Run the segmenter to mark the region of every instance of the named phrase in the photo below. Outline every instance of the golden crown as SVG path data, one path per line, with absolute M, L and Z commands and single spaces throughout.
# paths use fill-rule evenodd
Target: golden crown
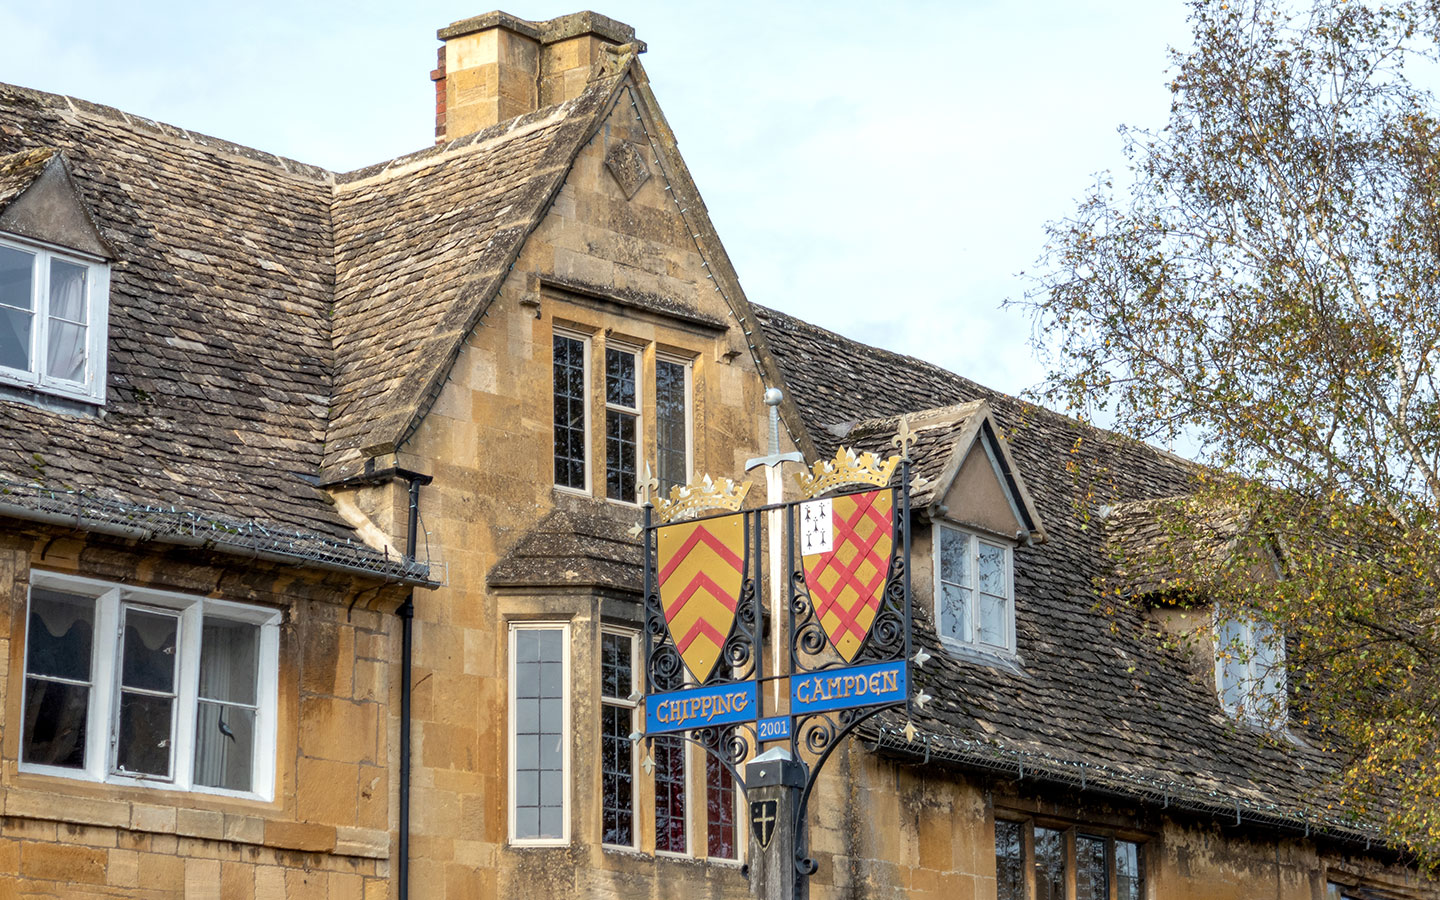
M 891 456 L 883 461 L 873 453 L 868 451 L 857 455 L 849 448 L 841 447 L 833 460 L 815 462 L 809 472 L 796 473 L 795 477 L 804 496 L 816 497 L 838 486 L 853 483 L 871 484 L 883 487 L 889 484 L 894 471 L 901 461 L 900 456 Z
M 727 477 L 716 484 L 707 473 L 700 481 L 671 488 L 669 499 L 660 498 L 657 502 L 657 516 L 660 523 L 671 522 L 687 514 L 709 509 L 739 510 L 753 484 L 748 481 L 737 484 Z

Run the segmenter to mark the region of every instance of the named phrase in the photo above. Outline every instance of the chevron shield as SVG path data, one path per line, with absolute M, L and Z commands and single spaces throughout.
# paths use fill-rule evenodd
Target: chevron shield
M 745 531 L 743 515 L 736 514 L 658 528 L 656 554 L 660 599 L 669 630 L 683 661 L 697 682 L 704 683 L 713 672 L 733 625 L 744 578 Z
M 893 497 L 891 489 L 881 489 L 802 504 L 802 527 L 822 529 L 824 534 L 805 533 L 802 538 L 802 559 L 806 582 L 815 605 L 815 615 L 836 651 L 848 664 L 860 650 L 877 615 L 888 574 L 893 544 Z M 809 552 L 809 548 L 819 548 L 819 552 Z

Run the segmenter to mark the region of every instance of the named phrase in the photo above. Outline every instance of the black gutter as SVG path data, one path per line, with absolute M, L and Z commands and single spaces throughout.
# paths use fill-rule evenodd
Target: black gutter
M 412 760 L 411 743 L 411 716 L 414 590 L 413 586 L 405 601 L 395 612 L 401 621 L 402 633 L 401 663 L 400 760 L 398 844 L 398 900 L 408 900 L 410 841 L 410 781 Z M 409 505 L 406 544 L 406 558 L 414 560 L 417 549 L 418 513 L 420 487 L 432 481 L 430 476 L 406 471 L 398 473 L 409 480 Z
M 1074 771 L 1062 771 L 1054 767 L 1058 761 L 1042 759 L 1021 751 L 1008 751 L 975 743 L 973 749 L 932 744 L 927 738 L 922 745 L 882 728 L 857 734 L 862 741 L 874 741 L 866 749 L 904 759 L 910 763 L 924 765 L 936 760 L 983 775 L 1006 776 L 1014 781 L 1046 785 L 1139 804 L 1155 809 L 1197 815 L 1238 827 L 1249 824 L 1305 838 L 1324 838 L 1357 847 L 1388 846 L 1381 833 L 1330 815 L 1278 808 L 1266 810 L 1221 795 L 1197 796 L 1195 791 L 1179 783 L 1147 782 L 1096 766 L 1076 765 Z

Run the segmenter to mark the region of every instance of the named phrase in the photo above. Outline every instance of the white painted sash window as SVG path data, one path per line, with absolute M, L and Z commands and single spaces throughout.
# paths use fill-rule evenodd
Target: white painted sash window
M 1284 638 L 1269 624 L 1248 616 L 1224 617 L 1217 612 L 1215 622 L 1215 669 L 1217 689 L 1222 706 L 1230 715 L 1260 725 L 1279 727 L 1284 724 L 1287 714 Z
M 30 387 L 69 398 L 97 403 L 104 402 L 109 268 L 106 263 L 32 243 L 0 237 L 0 382 Z
M 935 601 L 937 626 L 943 642 L 993 653 L 1011 653 L 1015 651 L 1012 552 L 1010 547 L 950 526 L 937 524 L 935 528 Z
M 513 844 L 556 845 L 568 843 L 570 836 L 569 809 L 569 732 L 569 625 L 564 623 L 511 623 L 509 635 L 510 785 L 510 837 Z
M 33 578 L 28 607 L 21 755 L 22 770 L 95 780 L 272 799 L 274 782 L 279 612 L 264 608 L 36 572 Z

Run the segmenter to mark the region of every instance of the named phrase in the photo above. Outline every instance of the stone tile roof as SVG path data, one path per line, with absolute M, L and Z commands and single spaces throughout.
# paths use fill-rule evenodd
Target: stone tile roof
M 618 76 L 597 83 L 572 101 L 512 120 L 432 149 L 338 178 L 333 208 L 335 276 L 333 409 L 325 455 L 326 467 L 342 463 L 369 449 L 390 453 L 411 433 L 434 400 L 466 336 L 484 314 L 526 238 L 539 223 L 618 81 Z
M 1074 785 L 1112 783 L 1115 791 L 1132 797 L 1175 800 L 1188 796 L 1262 820 L 1292 823 L 1321 821 L 1334 792 L 1324 779 L 1333 764 L 1301 739 L 1269 739 L 1228 719 L 1192 659 L 1162 644 L 1140 608 L 1129 603 L 1098 609 L 1096 581 L 1109 573 L 1105 530 L 1094 507 L 1184 494 L 1193 468 L 1173 456 L 1000 394 L 929 363 L 859 343 L 773 310 L 755 309 L 778 376 L 820 452 L 831 453 L 852 430 L 874 444 L 885 437 L 875 420 L 983 399 L 990 404 L 1046 527 L 1047 541 L 1015 550 L 1016 631 L 1020 666 L 991 665 L 953 655 L 940 647 L 929 611 L 917 611 L 918 637 L 932 655 L 917 678 L 936 699 L 915 721 L 921 732 L 913 743 L 897 736 L 893 721 L 882 739 L 889 750 L 965 762 L 1009 759 L 1007 772 L 1069 779 Z
M 1188 579 L 1192 560 L 1202 560 L 1219 566 L 1236 551 L 1236 543 L 1248 535 L 1251 516 L 1236 508 L 1206 508 L 1184 496 L 1121 503 L 1103 512 L 1105 533 L 1115 566 L 1107 582 L 1125 595 L 1137 598 L 1155 597 L 1175 591 L 1179 586 L 1176 579 Z
M 943 474 L 953 455 L 953 442 L 966 428 L 974 416 L 982 414 L 986 407 L 983 401 L 978 400 L 920 411 L 906 418 L 915 439 L 910 448 L 912 479 L 911 503 L 913 508 L 920 508 L 934 501 Z M 857 422 L 853 426 L 830 429 L 830 434 L 857 452 L 868 451 L 883 459 L 899 452 L 893 441 L 898 429 L 900 416 L 884 416 Z
M 23 193 L 44 170 L 54 153 L 53 149 L 44 147 L 10 153 L 0 157 L 0 212 L 11 201 Z
M 486 581 L 492 587 L 519 587 L 540 588 L 562 586 L 580 586 L 616 589 L 639 595 L 643 572 L 643 557 L 639 537 L 629 533 L 636 522 L 628 522 L 598 504 L 587 504 L 575 509 L 556 508 L 534 526 L 491 570 Z
M 66 155 L 74 184 L 101 232 L 122 253 L 112 268 L 109 316 L 109 381 L 103 414 L 46 409 L 14 398 L 0 399 L 0 478 L 85 490 L 115 500 L 166 504 L 264 521 L 340 538 L 351 533 L 314 484 L 323 439 L 332 365 L 328 313 L 332 279 L 329 246 L 330 187 L 319 170 L 237 153 L 233 147 L 60 97 L 0 85 L 0 154 L 58 150 Z
M 0 84 L 0 192 L 20 192 L 54 151 L 63 153 L 81 201 L 118 256 L 112 268 L 106 404 L 98 411 L 0 392 L 0 481 L 71 491 L 118 503 L 173 506 L 179 510 L 275 525 L 343 543 L 357 538 L 321 488 L 332 466 L 366 447 L 392 447 L 409 434 L 436 395 L 468 329 L 481 317 L 526 235 L 537 224 L 625 69 L 569 102 L 446 144 L 350 174 L 335 173 L 71 98 Z

